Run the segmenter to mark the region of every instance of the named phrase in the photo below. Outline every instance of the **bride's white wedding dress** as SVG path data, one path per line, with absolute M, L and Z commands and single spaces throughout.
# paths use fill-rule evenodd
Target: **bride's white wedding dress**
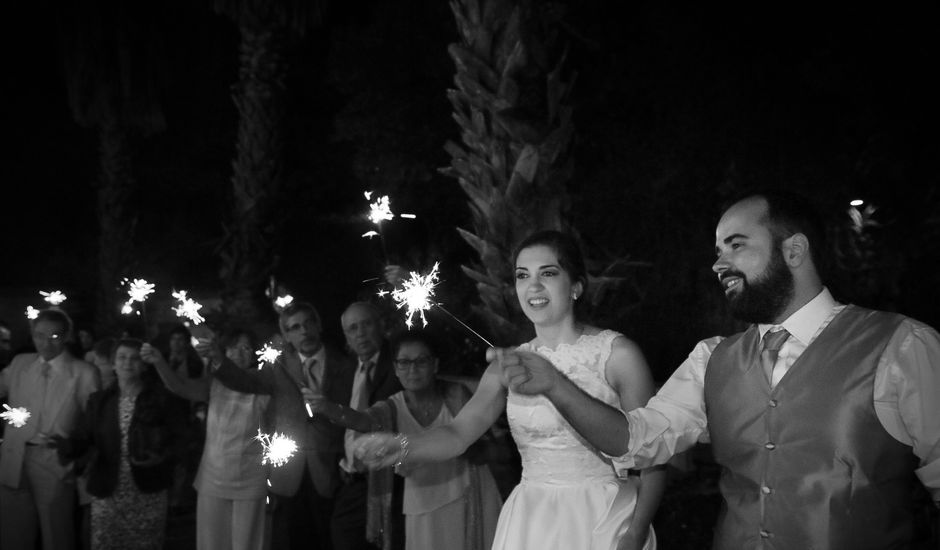
M 614 550 L 620 538 L 630 526 L 637 498 L 637 479 L 619 480 L 610 461 L 575 432 L 546 397 L 521 395 L 510 391 L 508 395 L 507 414 L 513 437 L 520 452 L 523 468 L 521 480 L 502 508 L 492 550 Z M 546 357 L 564 374 L 590 395 L 614 407 L 620 408 L 618 395 L 606 381 L 605 367 L 616 332 L 606 330 L 594 335 L 581 335 L 575 344 L 562 344 L 555 350 L 523 344 L 519 349 L 534 351 Z M 656 547 L 652 529 L 645 548 L 651 550 Z

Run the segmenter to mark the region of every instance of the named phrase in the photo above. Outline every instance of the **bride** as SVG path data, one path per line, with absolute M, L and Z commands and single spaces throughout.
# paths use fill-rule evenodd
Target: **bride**
M 535 353 L 549 360 L 559 372 L 592 397 L 624 411 L 643 406 L 652 394 L 654 384 L 639 347 L 619 333 L 583 324 L 576 318 L 575 306 L 586 290 L 587 279 L 583 259 L 574 239 L 558 231 L 542 231 L 525 238 L 514 255 L 517 297 L 525 314 L 534 325 L 536 337 L 514 351 L 488 350 L 489 365 L 473 397 L 451 423 L 414 436 L 386 433 L 373 434 L 359 439 L 357 453 L 371 469 L 445 460 L 461 454 L 505 411 L 522 459 L 522 478 L 501 509 L 493 550 L 589 549 L 594 550 L 652 550 L 656 544 L 651 522 L 664 488 L 664 471 L 652 469 L 620 479 L 609 459 L 584 437 L 573 430 L 546 396 L 517 393 L 510 388 L 503 374 L 502 359 Z

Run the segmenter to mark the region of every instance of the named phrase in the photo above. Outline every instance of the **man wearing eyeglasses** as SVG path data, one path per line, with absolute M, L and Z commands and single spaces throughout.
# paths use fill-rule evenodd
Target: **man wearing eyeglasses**
M 330 524 L 337 492 L 341 486 L 339 462 L 343 454 L 343 429 L 321 416 L 308 414 L 301 391 L 315 390 L 338 402 L 349 402 L 354 369 L 352 362 L 341 352 L 324 345 L 321 339 L 322 324 L 315 308 L 307 302 L 293 302 L 280 313 L 279 325 L 286 344 L 277 361 L 258 370 L 242 370 L 224 356 L 221 349 L 213 344 L 209 350 L 211 364 L 221 382 L 236 391 L 271 395 L 265 417 L 274 423 L 272 429 L 293 439 L 299 450 L 287 463 L 271 470 L 269 479 L 272 493 L 280 497 L 274 509 L 271 548 L 330 548 Z M 203 351 L 206 346 L 200 345 L 197 350 Z
M 70 355 L 66 347 L 72 328 L 72 320 L 61 310 L 42 310 L 31 324 L 32 338 L 37 352 L 21 354 L 15 357 L 9 367 L 0 372 L 0 399 L 7 397 L 10 406 L 25 408 L 30 414 L 23 426 L 7 426 L 0 452 L 0 548 L 7 550 L 35 550 L 37 533 L 41 533 L 42 549 L 47 550 L 72 550 L 76 541 L 73 519 L 76 505 L 76 486 L 71 462 L 60 461 L 54 442 L 57 438 L 69 438 L 79 427 L 89 395 L 100 389 L 100 376 L 97 368 Z

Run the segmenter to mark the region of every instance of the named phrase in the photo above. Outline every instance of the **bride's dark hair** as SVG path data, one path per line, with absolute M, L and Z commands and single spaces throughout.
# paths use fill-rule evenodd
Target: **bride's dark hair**
M 518 257 L 522 250 L 536 246 L 545 246 L 552 249 L 557 256 L 560 267 L 566 271 L 573 283 L 582 282 L 583 292 L 587 292 L 588 282 L 586 267 L 580 247 L 577 242 L 571 235 L 555 230 L 543 230 L 529 235 L 516 246 L 513 255 L 513 267 L 515 267 Z

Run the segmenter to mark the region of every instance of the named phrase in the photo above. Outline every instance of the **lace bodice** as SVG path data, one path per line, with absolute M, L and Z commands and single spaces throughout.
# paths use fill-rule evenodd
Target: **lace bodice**
M 607 480 L 616 477 L 611 463 L 573 429 L 546 397 L 521 395 L 510 391 L 508 395 L 507 414 L 512 434 L 521 455 L 523 467 L 523 481 L 556 484 L 581 483 L 588 479 Z M 605 330 L 595 335 L 581 335 L 574 344 L 561 344 L 556 350 L 524 344 L 518 349 L 538 352 L 550 360 L 558 369 L 588 394 L 612 406 L 619 408 L 619 396 L 606 381 L 605 366 L 610 354 L 613 340 L 620 335 L 613 331 Z

